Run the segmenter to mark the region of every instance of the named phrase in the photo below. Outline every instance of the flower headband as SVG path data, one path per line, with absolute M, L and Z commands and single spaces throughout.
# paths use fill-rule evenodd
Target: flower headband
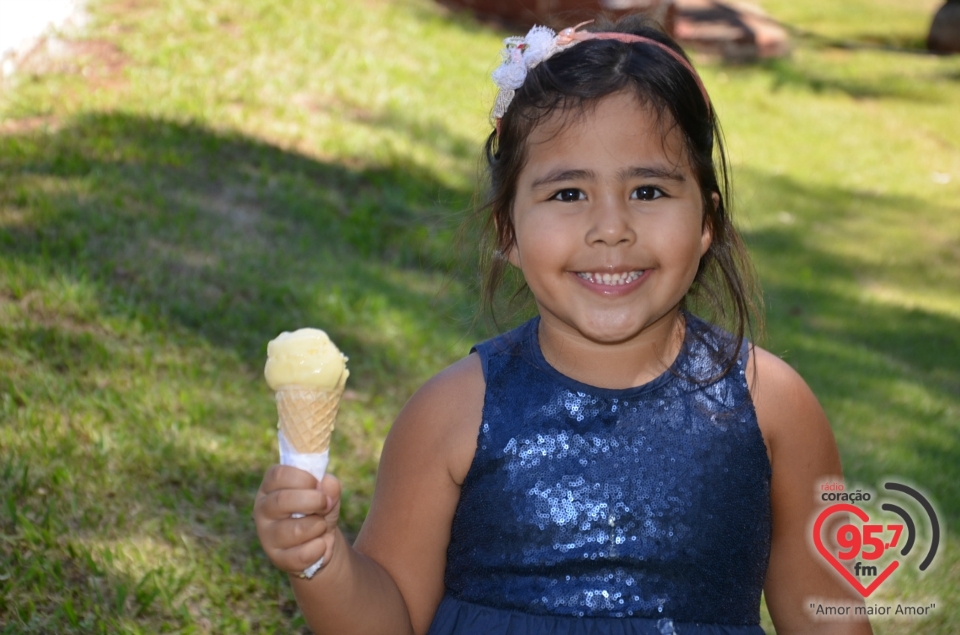
M 499 90 L 492 114 L 498 134 L 502 117 L 506 112 L 517 90 L 522 86 L 528 72 L 557 53 L 584 41 L 597 39 L 614 40 L 626 43 L 646 43 L 656 46 L 670 55 L 690 72 L 699 87 L 709 112 L 710 101 L 705 88 L 699 76 L 691 64 L 679 53 L 663 43 L 653 39 L 628 33 L 578 31 L 579 28 L 592 22 L 592 20 L 562 30 L 558 34 L 548 27 L 535 25 L 524 37 L 509 37 L 504 40 L 504 48 L 501 53 L 504 62 L 492 73 L 493 82 L 498 86 Z

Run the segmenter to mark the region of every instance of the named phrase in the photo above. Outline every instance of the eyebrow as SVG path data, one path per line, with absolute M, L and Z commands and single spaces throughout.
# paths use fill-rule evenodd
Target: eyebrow
M 530 189 L 536 189 L 543 186 L 560 182 L 574 180 L 595 180 L 597 175 L 592 170 L 578 169 L 558 169 L 534 180 Z
M 685 182 L 686 178 L 682 171 L 669 169 L 655 166 L 656 167 L 634 167 L 623 170 L 620 174 L 621 178 L 659 178 L 681 182 Z
M 658 178 L 681 182 L 687 180 L 683 172 L 659 167 L 650 167 L 636 166 L 621 170 L 618 175 L 621 180 L 625 180 L 633 178 Z M 546 185 L 573 180 L 596 180 L 597 176 L 595 171 L 583 169 L 558 169 L 534 180 L 530 189 L 536 189 Z

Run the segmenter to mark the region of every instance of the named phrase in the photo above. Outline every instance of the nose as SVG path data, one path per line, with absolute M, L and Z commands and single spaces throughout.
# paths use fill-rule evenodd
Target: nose
M 629 245 L 634 243 L 637 236 L 631 221 L 631 212 L 626 201 L 619 200 L 616 196 L 608 196 L 598 200 L 591 210 L 590 225 L 586 237 L 587 243 L 591 245 L 604 244 L 608 246 Z

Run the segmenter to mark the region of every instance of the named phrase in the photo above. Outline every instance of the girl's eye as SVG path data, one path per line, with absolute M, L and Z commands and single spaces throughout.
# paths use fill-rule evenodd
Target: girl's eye
M 551 199 L 564 202 L 573 202 L 583 200 L 584 196 L 583 192 L 581 190 L 573 188 L 559 190 Z
M 646 201 L 654 200 L 664 196 L 664 192 L 659 188 L 652 186 L 642 186 L 635 189 L 633 194 L 636 199 Z

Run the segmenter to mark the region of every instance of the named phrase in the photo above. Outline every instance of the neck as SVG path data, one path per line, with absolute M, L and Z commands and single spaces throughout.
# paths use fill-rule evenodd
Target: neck
M 585 384 L 603 388 L 622 389 L 643 385 L 659 376 L 669 368 L 679 354 L 683 341 L 685 329 L 685 320 L 677 307 L 628 340 L 617 342 L 598 342 L 585 337 L 568 326 L 546 317 L 541 318 L 538 333 L 540 347 L 547 362 L 559 372 Z

